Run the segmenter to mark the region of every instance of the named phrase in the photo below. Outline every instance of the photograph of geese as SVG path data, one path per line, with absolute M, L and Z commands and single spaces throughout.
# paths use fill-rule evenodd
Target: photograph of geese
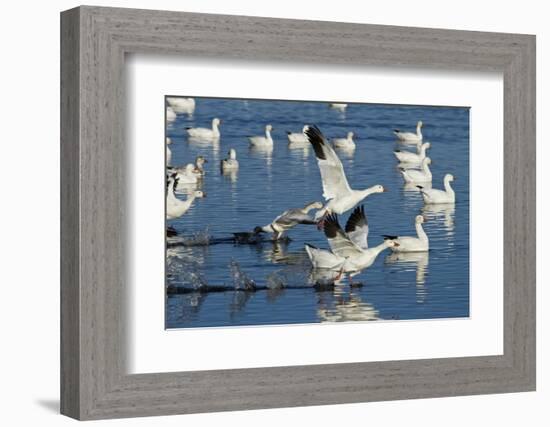
M 165 166 L 165 325 L 167 329 L 372 321 L 386 321 L 468 317 L 470 304 L 470 188 L 470 112 L 468 107 L 351 103 L 344 100 L 315 101 L 218 98 L 171 94 L 165 98 L 165 136 L 164 140 Z

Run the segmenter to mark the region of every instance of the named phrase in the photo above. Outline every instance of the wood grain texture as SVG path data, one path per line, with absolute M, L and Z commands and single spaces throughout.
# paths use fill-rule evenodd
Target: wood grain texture
M 82 7 L 62 13 L 62 369 L 62 413 L 78 419 L 94 419 L 298 406 L 534 390 L 535 386 L 535 40 L 533 36 L 249 17 L 89 7 Z M 305 67 L 314 65 L 355 67 L 374 65 L 462 70 L 501 71 L 504 76 L 505 193 L 504 204 L 504 355 L 497 356 L 189 372 L 128 375 L 125 368 L 126 346 L 125 299 L 128 276 L 126 248 L 129 237 L 125 227 L 126 201 L 124 197 L 127 144 L 124 137 L 125 108 L 124 57 L 129 53 L 169 54 L 227 60 L 286 61 Z

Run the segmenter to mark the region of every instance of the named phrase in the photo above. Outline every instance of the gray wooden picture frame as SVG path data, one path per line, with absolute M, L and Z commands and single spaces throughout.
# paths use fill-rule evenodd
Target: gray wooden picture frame
M 535 36 L 525 35 L 353 24 L 84 6 L 61 13 L 61 413 L 80 420 L 300 406 L 535 390 Z M 296 61 L 306 64 L 380 65 L 458 70 L 486 70 L 504 73 L 504 260 L 503 355 L 434 359 L 128 375 L 125 369 L 126 352 L 125 297 L 126 276 L 125 175 L 126 170 L 124 61 L 127 53 L 157 53 L 199 57 Z

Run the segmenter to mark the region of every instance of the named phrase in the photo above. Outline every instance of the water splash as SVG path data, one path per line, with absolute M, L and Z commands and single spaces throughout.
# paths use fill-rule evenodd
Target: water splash
M 211 236 L 208 226 L 205 229 L 196 231 L 191 234 L 182 236 L 182 242 L 181 240 L 182 245 L 187 246 L 206 246 L 210 244 Z
M 248 291 L 257 289 L 256 283 L 252 279 L 248 277 L 245 272 L 242 271 L 239 264 L 233 259 L 229 262 L 229 267 L 231 274 L 231 278 L 233 282 L 233 285 L 236 290 L 246 290 Z

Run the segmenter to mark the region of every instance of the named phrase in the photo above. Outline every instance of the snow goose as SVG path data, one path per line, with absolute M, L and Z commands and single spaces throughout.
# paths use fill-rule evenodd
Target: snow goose
M 415 183 L 428 182 L 432 182 L 432 175 L 428 165 L 431 164 L 431 160 L 429 157 L 425 157 L 421 164 L 421 170 L 417 170 L 400 168 L 401 173 L 406 183 L 410 183 L 414 182 Z
M 346 112 L 345 111 L 347 108 L 348 104 L 344 103 L 330 103 L 329 106 L 329 108 L 342 112 Z
M 195 111 L 195 102 L 194 98 L 170 97 L 166 99 L 169 105 L 176 113 L 180 113 L 191 114 Z
M 416 133 L 408 132 L 402 132 L 398 129 L 394 129 L 393 132 L 396 135 L 397 139 L 403 142 L 412 143 L 416 143 L 420 141 L 422 141 L 423 137 L 421 131 L 421 129 L 423 125 L 422 121 L 417 121 Z
M 188 135 L 192 138 L 203 140 L 216 140 L 220 138 L 219 124 L 220 125 L 222 121 L 218 118 L 214 118 L 212 121 L 212 129 L 206 128 L 186 128 Z
M 414 164 L 420 164 L 426 156 L 426 152 L 431 146 L 431 144 L 427 142 L 420 145 L 417 153 L 407 152 L 409 151 L 394 150 L 394 154 L 399 161 L 403 163 Z
M 364 249 L 357 245 L 341 228 L 338 222 L 337 214 L 330 214 L 324 222 L 324 231 L 329 243 L 331 251 L 317 248 L 311 245 L 306 244 L 305 248 L 309 258 L 314 268 L 339 270 L 343 273 L 347 273 L 353 275 L 372 265 L 378 255 L 387 248 L 393 248 L 400 245 L 395 240 L 387 239 L 379 245 L 369 249 Z
M 251 146 L 256 147 L 272 147 L 273 145 L 273 140 L 271 136 L 271 132 L 273 129 L 272 125 L 268 124 L 265 128 L 265 136 L 249 136 L 248 139 Z
M 289 146 L 293 146 L 298 149 L 300 145 L 305 146 L 309 144 L 308 140 L 305 134 L 306 128 L 307 130 L 307 125 L 305 125 L 300 133 L 294 133 L 290 131 L 287 131 L 287 137 L 289 141 Z
M 184 201 L 178 199 L 175 195 L 175 190 L 177 187 L 179 179 L 173 173 L 168 180 L 168 186 L 166 202 L 166 220 L 172 220 L 182 216 L 187 212 L 193 203 L 196 198 L 201 198 L 206 197 L 206 194 L 199 190 L 195 191 Z
M 166 109 L 166 119 L 168 123 L 174 122 L 175 121 L 177 116 L 176 115 L 175 111 L 169 106 Z
M 329 144 L 319 129 L 315 126 L 308 126 L 305 133 L 314 149 L 321 175 L 323 190 L 323 196 L 327 202 L 325 206 L 316 215 L 316 219 L 320 219 L 324 216 L 331 213 L 341 214 L 351 209 L 371 194 L 385 192 L 384 186 L 378 185 L 373 186 L 364 190 L 355 190 L 351 189 L 346 178 L 342 164 L 338 156 L 334 150 Z
M 332 144 L 334 148 L 350 150 L 352 150 L 356 148 L 355 142 L 353 141 L 354 133 L 352 132 L 348 132 L 346 138 L 336 138 L 332 139 Z
M 415 219 L 415 225 L 417 233 L 417 237 L 405 236 L 399 236 L 383 235 L 384 239 L 394 241 L 398 243 L 398 246 L 392 247 L 392 251 L 397 252 L 423 252 L 429 250 L 429 241 L 428 237 L 423 229 L 422 224 L 424 221 L 424 217 L 421 215 L 417 215 Z
M 184 166 L 180 167 L 168 167 L 167 172 L 171 174 L 175 173 L 176 174 L 180 184 L 190 184 L 197 183 L 204 175 L 204 164 L 208 162 L 207 159 L 202 156 L 197 156 L 195 163 L 190 163 Z
M 445 190 L 433 189 L 427 189 L 422 186 L 418 185 L 417 186 L 420 190 L 424 200 L 425 204 L 451 204 L 455 203 L 455 192 L 451 187 L 450 183 L 454 181 L 454 176 L 450 174 L 446 174 L 444 178 L 444 186 Z
M 277 217 L 268 225 L 255 227 L 254 232 L 255 234 L 264 233 L 273 233 L 273 240 L 279 240 L 285 232 L 299 224 L 317 224 L 317 221 L 308 214 L 313 209 L 320 209 L 324 206 L 319 202 L 312 202 L 301 208 L 295 208 L 287 210 Z
M 221 168 L 222 172 L 236 171 L 239 167 L 239 163 L 237 159 L 236 150 L 232 148 L 231 148 L 228 153 L 228 158 L 221 161 Z

